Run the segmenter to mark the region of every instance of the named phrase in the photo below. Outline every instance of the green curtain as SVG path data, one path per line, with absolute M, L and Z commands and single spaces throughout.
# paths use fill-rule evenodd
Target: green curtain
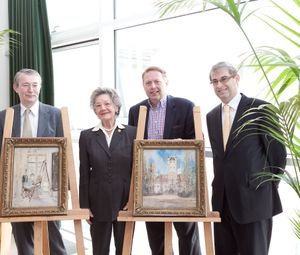
M 9 18 L 9 28 L 20 33 L 19 35 L 10 35 L 15 39 L 19 40 L 21 45 L 14 49 L 13 53 L 10 57 L 10 104 L 13 105 L 19 102 L 18 95 L 12 90 L 13 78 L 17 71 L 23 68 L 29 68 L 37 70 L 41 75 L 43 81 L 40 96 L 40 101 L 52 105 L 54 104 L 54 92 L 53 67 L 51 43 L 46 4 L 46 0 L 8 0 Z

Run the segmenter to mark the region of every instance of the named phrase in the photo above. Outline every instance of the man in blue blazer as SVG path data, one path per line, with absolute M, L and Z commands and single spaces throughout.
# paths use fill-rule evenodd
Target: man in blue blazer
M 30 109 L 29 117 L 32 131 L 32 137 L 63 137 L 63 131 L 60 110 L 52 106 L 41 103 L 38 101 L 42 80 L 39 73 L 37 71 L 30 69 L 21 69 L 15 76 L 13 87 L 15 91 L 18 95 L 20 100 L 20 104 L 13 106 L 14 112 L 14 116 L 12 132 L 12 137 L 21 137 L 23 134 L 23 129 L 24 113 L 26 109 Z M 19 223 L 12 223 L 12 230 L 19 255 L 34 255 L 34 245 L 33 241 L 34 237 L 33 224 L 32 222 L 21 222 Z M 65 248 L 59 229 L 60 227 L 60 221 L 49 221 L 48 224 L 50 251 L 50 255 L 67 255 Z M 6 110 L 0 112 L 0 141 L 2 145 L 3 132 Z
M 261 117 L 260 112 L 241 118 L 245 112 L 252 108 L 268 103 L 258 99 L 250 98 L 238 93 L 238 85 L 240 77 L 236 70 L 230 63 L 220 62 L 213 66 L 210 72 L 210 80 L 216 94 L 222 102 L 207 114 L 207 127 L 213 155 L 214 178 L 212 184 L 212 206 L 214 211 L 219 211 L 221 216 L 221 223 L 214 223 L 214 234 L 216 255 L 268 255 L 272 229 L 272 217 L 282 212 L 282 208 L 278 192 L 278 182 L 268 181 L 261 184 L 261 178 L 257 178 L 257 174 L 264 171 L 280 174 L 286 163 L 286 151 L 284 146 L 265 134 L 259 132 L 257 122 L 252 122 L 251 129 L 246 130 L 238 135 L 235 131 L 247 121 Z M 231 127 L 227 144 L 223 142 L 222 126 L 226 117 L 223 109 L 223 105 L 229 105 L 231 118 Z
M 195 134 L 194 129 L 193 109 L 194 105 L 191 101 L 183 98 L 173 97 L 167 94 L 166 90 L 168 82 L 166 72 L 159 67 L 151 66 L 146 69 L 142 76 L 144 89 L 148 98 L 130 108 L 129 113 L 129 125 L 137 126 L 139 114 L 139 108 L 142 104 L 148 108 L 145 129 L 144 139 L 194 139 Z M 181 223 L 173 223 L 178 236 L 179 242 L 179 251 L 180 255 L 201 255 L 200 243 L 199 238 L 198 224 L 194 222 L 195 223 L 179 222 Z M 146 222 L 147 233 L 152 255 L 164 255 L 164 223 L 160 222 Z

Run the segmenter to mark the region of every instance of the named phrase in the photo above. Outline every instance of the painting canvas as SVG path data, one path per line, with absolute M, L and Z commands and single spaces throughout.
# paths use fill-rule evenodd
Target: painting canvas
M 37 215 L 58 214 L 62 214 L 66 213 L 67 207 L 67 181 L 66 158 L 66 138 L 5 138 L 4 145 L 4 151 L 2 187 L 3 194 L 1 206 L 1 212 L 2 216 Z
M 135 162 L 135 175 L 134 216 L 156 215 L 163 216 L 206 216 L 205 191 L 205 184 L 204 180 L 205 176 L 204 157 L 204 142 L 199 140 L 135 140 L 135 152 L 134 156 Z

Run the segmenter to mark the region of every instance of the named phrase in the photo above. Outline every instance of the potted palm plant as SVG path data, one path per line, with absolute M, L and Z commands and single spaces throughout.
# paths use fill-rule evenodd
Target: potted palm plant
M 9 52 L 12 53 L 14 48 L 18 46 L 20 43 L 19 41 L 15 39 L 8 35 L 18 34 L 20 34 L 19 33 L 13 30 L 9 29 L 2 29 L 4 30 L 0 30 L 0 48 L 6 44 L 8 43 L 9 45 Z
M 155 5 L 159 8 L 161 16 L 164 16 L 179 9 L 186 8 L 192 8 L 201 2 L 205 11 L 207 5 L 210 4 L 222 10 L 232 18 L 249 44 L 250 50 L 241 61 L 241 65 L 245 66 L 253 67 L 255 71 L 260 71 L 265 82 L 268 86 L 268 95 L 273 104 L 265 105 L 259 108 L 253 108 L 245 114 L 252 114 L 258 111 L 264 111 L 264 116 L 261 122 L 261 131 L 268 134 L 275 139 L 286 146 L 290 156 L 293 168 L 289 171 L 282 168 L 284 174 L 276 175 L 269 173 L 263 172 L 260 177 L 265 176 L 264 181 L 276 181 L 281 180 L 287 183 L 300 198 L 300 111 L 300 56 L 292 56 L 286 50 L 270 46 L 254 47 L 244 27 L 244 23 L 250 16 L 254 16 L 266 24 L 271 29 L 275 31 L 285 40 L 294 46 L 298 49 L 300 48 L 300 35 L 299 30 L 300 18 L 300 0 L 292 0 L 280 1 L 280 4 L 272 0 L 268 1 L 270 5 L 281 13 L 285 21 L 281 21 L 269 14 L 261 15 L 257 16 L 257 10 L 251 11 L 247 8 L 249 1 L 244 2 L 231 0 L 205 0 L 201 1 L 193 0 L 169 0 L 171 1 L 158 0 Z M 300 212 L 297 212 L 297 216 L 291 219 L 296 236 L 300 239 Z M 298 15 L 292 15 L 284 5 L 294 5 L 294 11 L 298 11 Z M 295 91 L 290 94 L 288 99 L 282 100 L 283 96 L 288 91 Z M 246 123 L 239 132 L 251 127 L 251 123 Z

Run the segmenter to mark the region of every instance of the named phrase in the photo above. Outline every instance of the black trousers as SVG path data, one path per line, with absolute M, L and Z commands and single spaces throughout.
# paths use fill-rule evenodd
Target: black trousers
M 19 223 L 12 223 L 12 230 L 16 245 L 18 251 L 18 255 L 34 255 L 34 226 L 33 222 L 21 222 Z M 48 224 L 49 243 L 50 249 L 50 255 L 67 255 L 67 253 L 59 230 L 60 228 L 60 221 L 49 221 Z
M 179 255 L 201 255 L 200 243 L 199 236 L 198 224 L 193 222 L 173 222 L 174 226 L 177 233 L 179 244 Z M 147 230 L 149 244 L 153 255 L 164 255 L 164 222 L 146 222 L 146 226 Z
M 228 207 L 228 204 L 225 198 L 224 205 L 224 209 L 221 215 L 221 223 L 214 223 L 214 231 L 215 251 L 215 255 L 267 255 L 269 248 L 271 239 L 272 225 L 272 218 L 259 221 L 247 224 L 238 224 L 233 218 Z
M 93 221 L 90 227 L 91 238 L 92 238 L 93 255 L 109 255 L 110 244 L 111 240 L 112 230 L 114 235 L 116 255 L 122 255 L 123 242 L 124 236 L 125 226 L 125 222 L 120 222 L 116 221 L 110 222 L 103 222 Z

